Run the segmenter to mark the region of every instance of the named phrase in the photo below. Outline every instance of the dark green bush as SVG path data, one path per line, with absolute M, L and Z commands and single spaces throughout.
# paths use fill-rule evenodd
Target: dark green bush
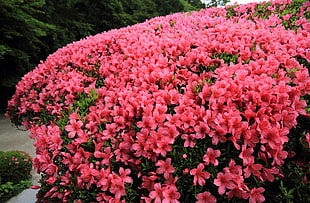
M 0 184 L 3 184 L 7 182 L 12 182 L 13 184 L 18 183 L 23 180 L 28 180 L 31 176 L 32 165 L 32 161 L 31 156 L 27 153 L 23 151 L 10 151 L 6 152 L 0 153 Z
M 4 184 L 0 185 L 0 202 L 3 202 L 9 200 L 10 198 L 15 196 L 25 189 L 31 186 L 31 182 L 27 180 L 23 180 L 15 184 L 12 182 L 7 182 Z

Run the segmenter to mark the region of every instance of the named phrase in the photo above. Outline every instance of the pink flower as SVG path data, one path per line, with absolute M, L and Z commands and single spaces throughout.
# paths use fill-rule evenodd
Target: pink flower
M 200 163 L 200 165 L 199 163 L 197 169 L 194 169 L 190 170 L 190 174 L 194 176 L 193 184 L 196 185 L 198 181 L 198 184 L 202 186 L 205 185 L 205 179 L 209 179 L 210 175 L 210 173 L 201 171 L 204 169 L 204 164 Z
M 277 174 L 275 175 L 279 174 L 279 169 L 275 167 L 273 167 L 270 169 L 263 167 L 262 168 L 260 180 L 261 178 L 264 181 L 268 180 L 268 181 L 272 182 L 274 181 L 274 177 L 273 174 Z
M 177 192 L 177 188 L 174 186 L 168 186 L 163 188 L 163 199 L 162 203 L 179 203 L 178 199 L 179 199 L 181 195 L 179 194 L 181 193 Z
M 153 190 L 154 188 L 154 184 L 155 184 L 154 182 L 157 178 L 158 180 L 158 177 L 154 175 L 150 175 L 152 176 L 143 176 L 142 179 L 143 182 L 142 183 L 141 188 L 144 188 L 148 190 L 149 191 Z
M 63 147 L 61 146 L 63 142 L 63 141 L 60 137 L 60 130 L 58 126 L 48 126 L 48 130 L 47 133 L 48 137 L 46 137 L 47 139 L 47 143 L 48 147 L 52 150 L 59 150 Z
M 187 110 L 187 112 L 186 110 L 184 114 L 182 114 L 182 116 L 180 118 L 182 125 L 184 129 L 188 129 L 190 126 L 194 126 L 195 124 L 195 120 L 193 119 L 194 117 L 195 116 L 193 111 L 189 110 Z
M 301 17 L 300 19 L 299 17 L 299 19 L 295 21 L 295 25 L 298 26 L 303 25 L 303 24 L 308 22 L 306 18 Z
M 167 185 L 175 185 L 176 181 L 177 183 L 178 177 L 176 176 L 171 175 L 173 174 L 169 174 L 169 176 L 166 180 L 165 178 L 164 184 Z
M 163 198 L 164 198 L 163 195 L 163 190 L 160 184 L 161 183 L 156 183 L 154 186 L 155 191 L 151 191 L 149 195 L 150 198 L 155 199 L 154 203 L 161 203 Z
M 121 178 L 123 182 L 128 183 L 132 182 L 132 178 L 129 176 L 127 176 L 131 173 L 130 169 L 126 169 L 124 170 L 121 166 L 119 170 L 120 178 Z
M 232 174 L 230 173 L 226 173 L 224 174 L 221 172 L 217 174 L 217 178 L 215 179 L 214 180 L 214 184 L 219 187 L 218 189 L 218 193 L 221 195 L 225 193 L 227 187 L 227 189 L 232 189 L 236 186 L 235 185 L 232 180 Z
M 54 164 L 48 164 L 48 165 L 45 171 L 44 172 L 49 175 L 55 175 L 58 171 L 58 167 Z
M 88 142 L 89 138 L 88 134 L 83 131 L 79 133 L 78 134 L 78 138 L 76 138 L 71 142 L 75 145 L 80 145 L 80 144 Z
M 153 141 L 156 141 L 156 147 L 153 148 L 153 150 L 156 154 L 160 154 L 164 157 L 165 157 L 167 152 L 172 150 L 171 144 L 173 143 L 173 139 L 165 135 L 161 132 L 160 131 L 160 129 L 158 129 L 159 132 L 157 133 L 156 134 L 156 140 Z
M 160 167 L 156 169 L 156 173 L 160 174 L 164 174 L 164 176 L 167 180 L 168 178 L 170 173 L 174 173 L 175 171 L 176 170 L 172 167 L 171 162 L 171 158 L 167 158 L 166 161 L 160 160 L 156 163 L 157 164 L 155 165 Z
M 263 130 L 261 134 L 262 134 L 261 143 L 265 143 L 269 145 L 272 149 L 277 150 L 283 144 L 288 141 L 288 137 L 286 136 L 288 133 L 289 132 L 287 128 L 282 128 L 282 129 L 278 126 L 274 126 L 273 128 L 269 128 L 265 130 Z
M 254 151 L 254 149 L 252 148 L 246 148 L 246 145 L 243 145 L 242 147 L 242 151 L 239 156 L 239 159 L 240 157 L 243 161 L 243 166 L 249 165 L 248 164 L 252 161 L 254 161 L 254 156 L 252 156 L 252 154 Z
M 260 170 L 262 169 L 262 165 L 260 164 L 255 164 L 253 159 L 250 163 L 249 162 L 247 166 L 244 170 L 244 176 L 247 178 L 251 176 L 251 175 L 255 175 L 256 177 L 260 177 L 261 175 L 261 174 Z
M 38 154 L 36 158 L 34 158 L 33 162 L 34 168 L 37 168 L 38 170 L 38 172 L 42 172 L 46 170 L 47 170 L 48 166 L 51 164 L 53 165 L 52 159 L 51 158 L 47 152 L 46 150 L 44 153 L 40 154 Z
M 76 134 L 83 134 L 83 130 L 81 128 L 83 125 L 82 121 L 76 121 L 75 119 L 71 119 L 70 122 L 71 125 L 69 125 L 65 126 L 65 130 L 69 132 L 68 137 L 70 138 L 74 138 Z
M 224 136 L 228 133 L 227 128 L 227 127 L 224 123 L 223 125 L 215 125 L 215 129 L 217 130 L 213 131 L 210 131 L 209 136 L 212 137 L 212 143 L 213 145 L 217 145 L 219 141 L 223 143 L 227 141 L 227 138 Z
M 88 121 L 90 122 L 85 125 L 85 127 L 89 129 L 89 133 L 91 133 L 91 134 L 96 132 L 98 128 L 97 127 L 97 123 L 93 121 Z
M 109 191 L 114 194 L 116 199 L 120 199 L 122 195 L 123 196 L 126 195 L 124 183 L 121 177 L 120 177 L 116 174 L 112 172 L 112 174 L 109 174 L 109 179 L 110 177 L 111 184 L 109 188 Z
M 42 187 L 38 185 L 34 185 L 29 188 L 34 189 L 40 189 Z
M 194 143 L 195 137 L 195 135 L 193 134 L 183 134 L 182 133 L 181 138 L 185 140 L 184 145 L 184 147 L 189 147 L 193 148 L 195 145 L 195 141 Z
M 185 175 L 189 173 L 189 169 L 187 168 L 186 167 L 183 171 L 183 175 Z
M 218 160 L 216 158 L 220 157 L 221 152 L 219 151 L 221 150 L 213 150 L 212 148 L 208 148 L 207 151 L 207 155 L 206 153 L 203 157 L 203 161 L 206 162 L 203 164 L 209 165 L 211 163 L 215 166 L 219 165 L 218 164 Z
M 107 191 L 111 186 L 111 182 L 112 178 L 110 168 L 104 169 L 104 168 L 100 170 L 99 175 L 100 175 L 98 179 L 99 179 L 97 183 L 97 187 L 100 187 L 102 191 Z
M 142 195 L 141 200 L 144 200 L 145 203 L 152 203 L 152 198 L 143 196 Z
M 73 113 L 71 113 L 69 117 L 71 121 L 72 120 L 76 120 L 74 119 L 79 120 L 80 119 L 79 115 L 75 112 Z
M 142 121 L 139 121 L 137 124 L 137 125 L 139 128 L 143 128 L 147 129 L 154 130 L 156 129 L 157 125 L 154 119 L 150 116 L 144 116 L 142 119 Z
M 297 125 L 297 123 L 296 118 L 298 117 L 298 113 L 292 110 L 290 111 L 284 109 L 282 112 L 282 122 L 284 126 L 290 128 L 290 129 Z
M 129 153 L 129 149 L 131 144 L 127 142 L 124 141 L 122 142 L 118 145 L 118 147 L 114 152 L 114 153 L 116 156 L 116 161 L 120 161 L 127 162 L 130 158 Z
M 226 193 L 227 194 L 227 198 L 230 199 L 234 197 L 240 198 L 243 199 L 247 199 L 249 196 L 248 192 L 246 191 L 242 188 L 238 186 L 235 186 L 235 187 Z
M 147 149 L 150 148 L 150 144 L 146 141 L 149 139 L 149 131 L 145 129 L 142 129 L 141 131 L 136 134 L 137 140 L 132 146 L 132 149 L 137 152 L 134 152 L 134 153 L 136 157 L 138 157 L 142 156 L 147 157 Z
M 197 194 L 196 199 L 197 199 L 196 203 L 216 203 L 217 201 L 215 197 L 211 195 L 211 193 L 207 191 L 206 192 L 200 193 Z
M 250 192 L 249 203 L 260 203 L 265 201 L 265 197 L 260 193 L 262 193 L 266 190 L 265 189 L 261 187 L 257 188 L 250 189 L 252 190 Z
M 286 159 L 288 155 L 288 152 L 286 151 L 278 150 L 274 150 L 269 152 L 272 154 L 274 161 L 273 159 L 272 165 L 276 164 L 280 166 L 284 164 L 284 159 Z
M 226 173 L 230 173 L 234 176 L 233 177 L 237 176 L 241 176 L 242 174 L 242 167 L 240 165 L 236 165 L 236 163 L 232 158 L 229 163 L 229 167 L 226 167 L 222 170 Z
M 208 126 L 205 122 L 199 122 L 199 125 L 196 125 L 194 128 L 196 132 L 196 137 L 197 139 L 201 139 L 205 138 L 206 135 L 210 132 L 210 128 Z
M 166 105 L 156 104 L 156 106 L 153 112 L 153 118 L 151 118 L 155 121 L 156 121 L 157 124 L 160 124 L 164 122 L 166 118 L 166 115 L 165 114 L 167 110 L 167 106 Z
M 305 139 L 308 144 L 308 148 L 310 148 L 310 134 L 308 133 L 304 136 L 306 136 L 306 139 Z
M 283 19 L 287 21 L 292 17 L 292 14 L 289 14 L 282 16 Z
M 96 151 L 94 153 L 94 157 L 99 158 L 101 158 L 102 159 L 100 163 L 101 164 L 103 164 L 107 166 L 110 166 L 110 159 L 112 158 L 113 154 L 111 152 L 111 147 L 108 147 L 104 149 L 104 152 Z

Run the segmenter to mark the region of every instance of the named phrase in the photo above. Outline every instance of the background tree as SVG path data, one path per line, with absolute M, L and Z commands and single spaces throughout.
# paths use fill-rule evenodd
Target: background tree
M 44 15 L 42 8 L 44 5 L 44 0 L 29 0 L 25 1 L 21 0 L 0 0 L 0 62 L 0 76 L 1 74 L 0 82 L 1 92 L 0 96 L 1 102 L 1 108 L 2 110 L 5 106 L 4 102 L 10 97 L 14 90 L 14 86 L 23 74 L 29 71 L 38 63 L 38 59 L 41 58 L 46 57 L 44 50 L 47 46 L 41 39 L 43 36 L 47 36 L 48 33 L 55 29 L 55 26 L 40 20 Z
M 221 6 L 225 6 L 226 4 L 230 2 L 230 0 L 202 0 L 205 5 L 206 8 L 213 7 Z M 194 1 L 196 0 L 192 0 Z
M 80 0 L 47 0 L 43 8 L 45 14 L 43 17 L 46 22 L 53 24 L 56 28 L 55 30 L 43 38 L 45 42 L 49 48 L 49 53 L 53 52 L 59 48 L 73 41 L 75 41 L 93 33 L 94 31 L 94 25 L 88 23 L 85 19 L 85 13 L 90 11 L 80 9 L 80 5 L 84 5 L 84 1 Z
M 207 6 L 200 0 L 183 0 L 190 5 L 195 8 L 204 8 Z

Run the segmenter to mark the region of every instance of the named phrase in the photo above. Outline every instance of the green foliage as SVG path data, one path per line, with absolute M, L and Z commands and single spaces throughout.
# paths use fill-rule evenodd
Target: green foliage
M 32 162 L 31 157 L 28 153 L 21 151 L 10 151 L 6 152 L 0 153 L 0 175 L 1 179 L 0 184 L 3 183 L 10 182 L 17 183 L 21 181 L 22 180 L 28 180 L 31 176 L 30 171 L 31 173 L 32 167 Z
M 14 90 L 16 84 L 25 73 L 33 69 L 40 59 L 47 56 L 49 50 L 45 48 L 48 47 L 42 39 L 54 30 L 55 26 L 40 20 L 44 14 L 42 10 L 45 0 L 27 0 L 23 1 L 13 0 L 8 1 L 6 0 L 0 0 L 0 25 L 1 23 L 0 32 L 0 84 L 1 91 L 0 102 L 0 110 L 4 109 L 6 105 L 5 103 L 10 97 Z
M 282 168 L 281 173 L 285 175 L 285 178 L 276 178 L 273 183 L 263 184 L 265 188 L 268 193 L 268 197 L 273 197 L 272 201 L 281 202 L 306 202 L 310 199 L 310 195 L 309 193 L 310 189 L 310 185 L 308 181 L 309 179 L 309 172 L 310 174 L 309 166 L 305 166 L 302 162 L 293 161 L 297 158 L 290 158 L 285 164 Z
M 30 187 L 33 184 L 29 180 L 31 177 L 32 161 L 30 155 L 23 151 L 12 151 L 4 152 L 0 151 L 0 202 L 4 202 L 12 197 L 17 195 L 25 189 Z
M 206 8 L 213 7 L 224 6 L 231 1 L 229 0 L 202 0 L 202 1 L 205 5 Z
M 15 196 L 21 192 L 25 189 L 30 187 L 31 186 L 31 182 L 27 180 L 23 180 L 16 183 L 11 182 L 7 182 L 4 184 L 0 185 L 0 202 L 4 202 Z
M 223 59 L 224 63 L 229 65 L 231 63 L 237 64 L 238 62 L 238 55 L 233 55 L 233 54 L 222 52 L 224 53 L 219 54 L 215 54 L 210 57 L 213 59 L 217 58 L 219 59 Z
M 184 10 L 184 4 L 183 4 L 178 0 L 154 0 L 154 2 L 155 2 L 158 15 L 165 15 L 173 13 Z
M 15 84 L 13 79 L 10 80 L 13 82 L 8 82 L 8 77 L 13 78 L 18 81 L 20 76 L 34 67 L 34 65 L 38 63 L 38 58 L 43 46 L 44 42 L 42 42 L 40 38 L 47 35 L 49 31 L 55 29 L 52 25 L 39 20 L 40 17 L 44 14 L 41 9 L 44 4 L 44 0 L 36 1 L 18 1 L 16 0 L 12 1 L 0 0 L 0 21 L 1 25 L 0 32 L 0 43 L 1 47 L 0 50 L 2 60 L 0 60 L 1 70 L 1 75 L 4 76 L 0 81 L 0 85 L 7 86 L 13 85 Z
M 9 53 L 11 51 L 8 47 L 4 45 L 0 45 L 0 60 L 4 58 L 3 56 L 7 53 Z
M 99 95 L 100 94 L 97 94 L 95 89 L 92 89 L 89 94 L 83 93 L 78 94 L 78 98 L 76 103 L 75 103 L 73 108 L 78 110 L 78 114 L 80 118 L 82 118 L 88 113 L 89 109 L 89 107 L 95 105 L 95 102 Z
M 186 4 L 196 9 L 188 9 L 190 10 L 194 10 L 198 9 L 198 10 L 202 8 L 205 8 L 205 4 L 200 0 L 182 0 L 180 1 L 185 3 L 183 4 Z
M 85 1 L 75 0 L 66 1 L 58 0 L 52 1 L 48 0 L 42 8 L 45 14 L 43 17 L 46 21 L 54 25 L 57 28 L 52 32 L 48 34 L 44 39 L 49 50 L 47 54 L 54 52 L 57 49 L 73 41 L 75 41 L 85 37 L 86 36 L 94 33 L 94 25 L 87 22 L 86 14 L 88 13 L 88 19 L 89 17 L 95 18 L 96 16 L 89 14 L 89 8 L 85 6 L 83 7 Z

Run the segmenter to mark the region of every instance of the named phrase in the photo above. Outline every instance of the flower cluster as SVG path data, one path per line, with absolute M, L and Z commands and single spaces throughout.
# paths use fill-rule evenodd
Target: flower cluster
M 252 203 L 264 201 L 264 184 L 282 176 L 281 167 L 290 153 L 284 147 L 289 141 L 289 131 L 298 125 L 297 117 L 309 118 L 306 99 L 310 92 L 310 79 L 307 67 L 310 61 L 310 26 L 305 16 L 309 14 L 309 2 L 302 3 L 298 11 L 277 16 L 276 11 L 291 7 L 293 1 L 275 1 L 271 3 L 236 5 L 225 8 L 211 8 L 189 13 L 178 13 L 164 17 L 157 17 L 140 24 L 106 32 L 70 44 L 51 55 L 35 69 L 23 77 L 16 87 L 16 93 L 10 101 L 7 115 L 15 122 L 27 126 L 35 143 L 37 156 L 33 164 L 42 175 L 39 201 L 52 200 L 66 202 L 189 202 L 214 202 L 226 199 L 245 199 Z M 257 15 L 263 9 L 270 11 L 268 16 Z M 285 25 L 295 25 L 294 29 L 288 29 Z M 309 143 L 309 134 L 303 135 Z

